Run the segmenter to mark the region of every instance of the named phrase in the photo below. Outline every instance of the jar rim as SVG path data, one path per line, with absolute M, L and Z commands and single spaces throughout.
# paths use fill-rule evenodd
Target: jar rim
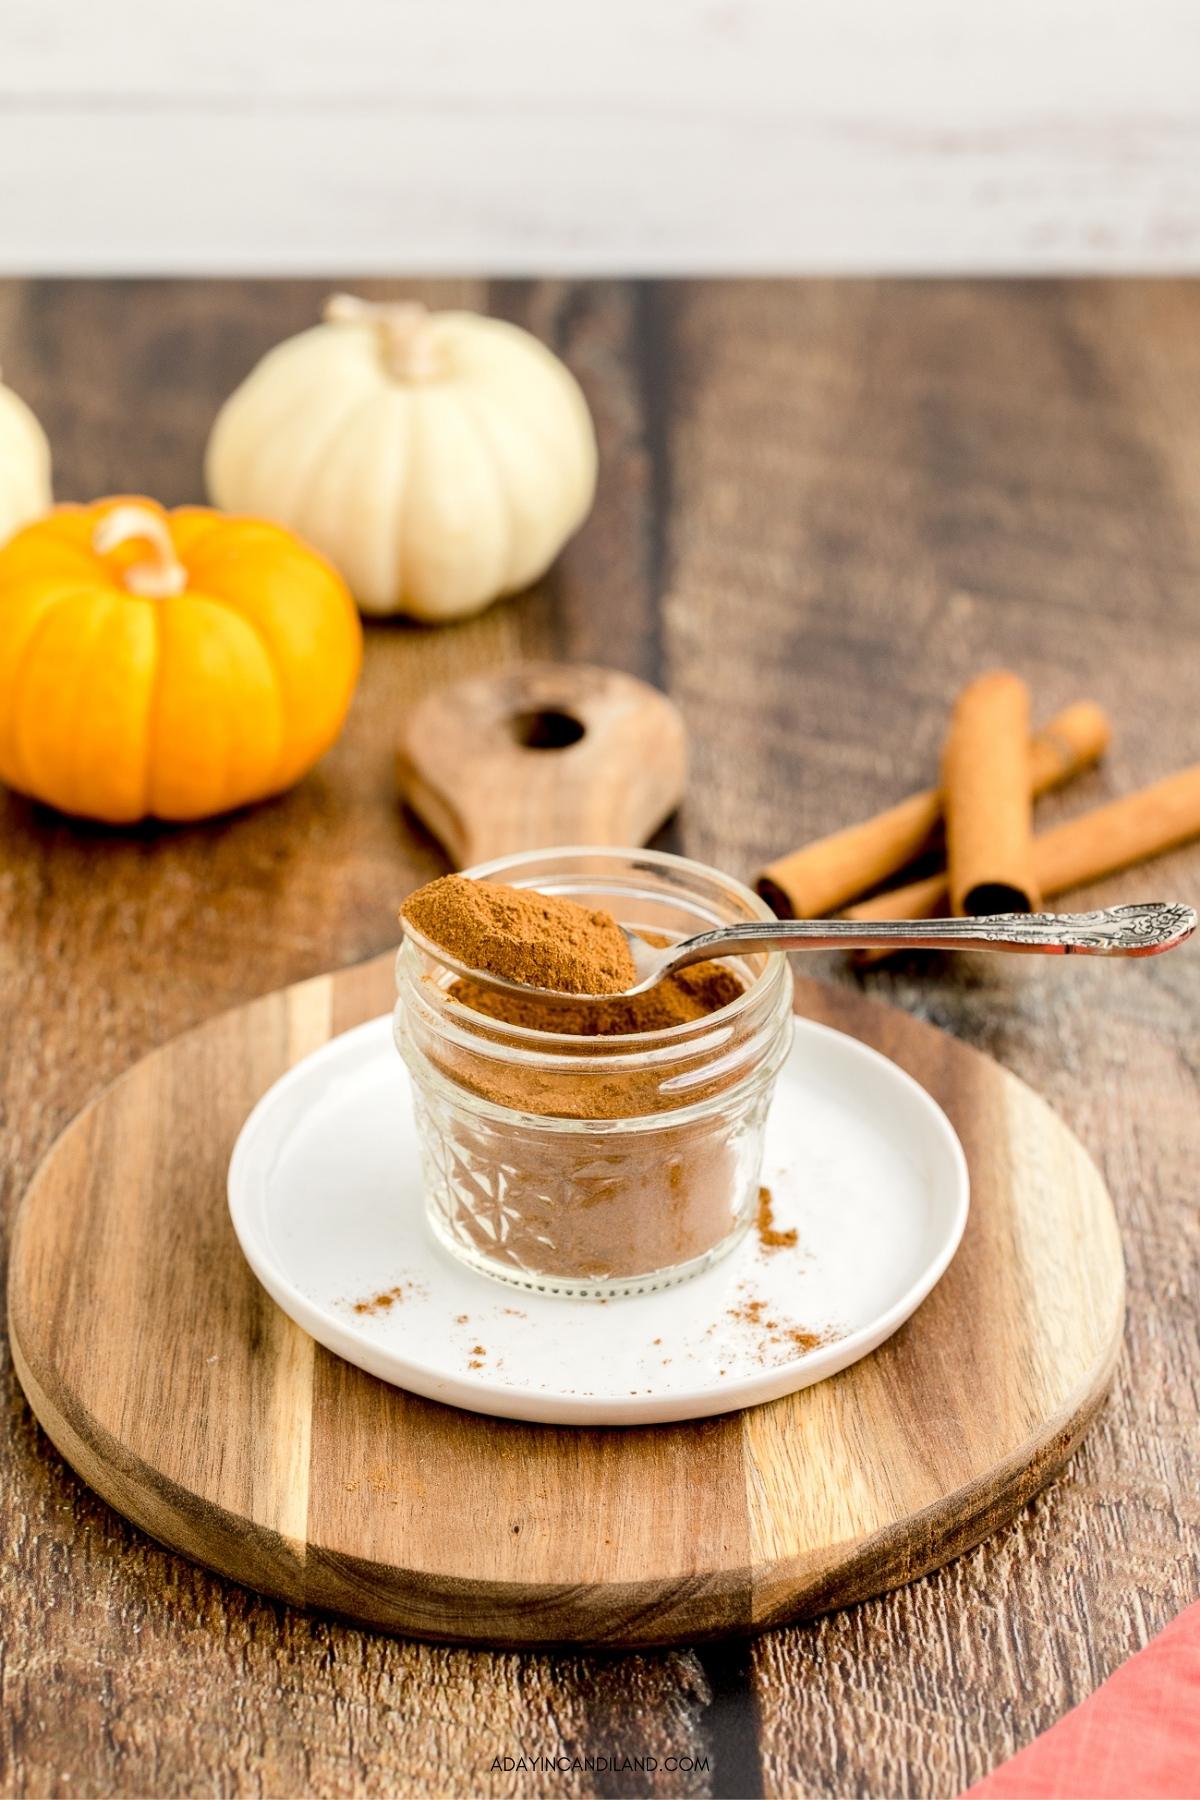
M 787 970 L 786 960 L 765 954 L 761 970 L 750 979 L 735 998 L 698 1019 L 648 1031 L 613 1034 L 565 1033 L 512 1024 L 488 1014 L 478 1014 L 439 991 L 445 1009 L 439 1016 L 450 1029 L 467 1029 L 478 1044 L 479 1028 L 457 1025 L 456 1012 L 460 1011 L 465 1019 L 486 1019 L 486 1037 L 497 1045 L 501 1039 L 515 1049 L 544 1056 L 558 1054 L 571 1063 L 602 1046 L 606 1060 L 625 1051 L 655 1061 L 654 1051 L 660 1047 L 666 1054 L 736 1021 L 748 1007 L 760 1003 Z M 774 922 L 775 915 L 758 893 L 724 871 L 676 853 L 636 847 L 575 845 L 550 847 L 490 859 L 460 871 L 468 879 L 495 880 L 502 874 L 511 886 L 535 886 L 510 879 L 523 868 L 575 858 L 606 859 L 681 874 L 693 874 L 707 883 L 715 883 L 750 909 L 750 917 Z M 406 938 L 397 956 L 397 979 L 406 949 L 415 949 Z

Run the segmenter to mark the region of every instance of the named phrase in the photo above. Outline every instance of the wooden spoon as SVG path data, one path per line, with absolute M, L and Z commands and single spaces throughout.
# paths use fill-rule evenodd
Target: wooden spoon
M 686 770 L 685 730 L 678 710 L 660 691 L 627 674 L 593 665 L 526 664 L 440 688 L 422 701 L 408 718 L 397 752 L 397 779 L 403 798 L 441 842 L 458 868 L 523 850 L 566 845 L 639 845 L 645 843 L 677 806 L 683 794 Z

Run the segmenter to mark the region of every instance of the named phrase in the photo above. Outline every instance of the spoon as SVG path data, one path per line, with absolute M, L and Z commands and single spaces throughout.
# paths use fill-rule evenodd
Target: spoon
M 845 919 L 819 919 L 747 923 L 712 930 L 658 949 L 622 926 L 637 971 L 635 984 L 617 993 L 595 996 L 569 993 L 518 983 L 463 964 L 404 922 L 405 933 L 427 954 L 457 974 L 502 991 L 565 1003 L 625 999 L 645 993 L 670 973 L 713 958 L 774 951 L 875 948 L 978 949 L 1023 954 L 1077 954 L 1107 956 L 1147 956 L 1173 949 L 1190 937 L 1198 921 L 1194 909 L 1178 903 L 1140 902 L 1077 914 L 1003 914 L 978 917 L 864 921 Z

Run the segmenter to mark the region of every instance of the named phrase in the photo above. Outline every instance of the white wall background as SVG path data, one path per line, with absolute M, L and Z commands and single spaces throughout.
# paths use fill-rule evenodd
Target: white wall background
M 686 272 L 1191 270 L 1200 267 L 1200 0 L 423 0 L 4 0 L 0 12 L 0 269 L 6 272 Z

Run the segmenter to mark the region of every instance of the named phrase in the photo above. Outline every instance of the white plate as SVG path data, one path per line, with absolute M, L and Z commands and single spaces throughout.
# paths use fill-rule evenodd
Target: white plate
M 775 1231 L 796 1230 L 795 1246 L 766 1247 L 754 1229 L 723 1261 L 675 1288 L 609 1301 L 536 1296 L 467 1269 L 435 1241 L 425 1222 L 408 1080 L 384 1016 L 329 1042 L 280 1079 L 255 1107 L 239 1135 L 229 1169 L 230 1210 L 241 1247 L 260 1281 L 285 1312 L 327 1348 L 384 1380 L 438 1401 L 493 1415 L 558 1424 L 640 1424 L 696 1418 L 774 1399 L 839 1371 L 874 1349 L 907 1319 L 942 1275 L 959 1244 L 968 1211 L 968 1177 L 963 1148 L 943 1112 L 922 1088 L 883 1056 L 841 1033 L 799 1018 L 770 1114 L 763 1180 L 772 1192 Z

